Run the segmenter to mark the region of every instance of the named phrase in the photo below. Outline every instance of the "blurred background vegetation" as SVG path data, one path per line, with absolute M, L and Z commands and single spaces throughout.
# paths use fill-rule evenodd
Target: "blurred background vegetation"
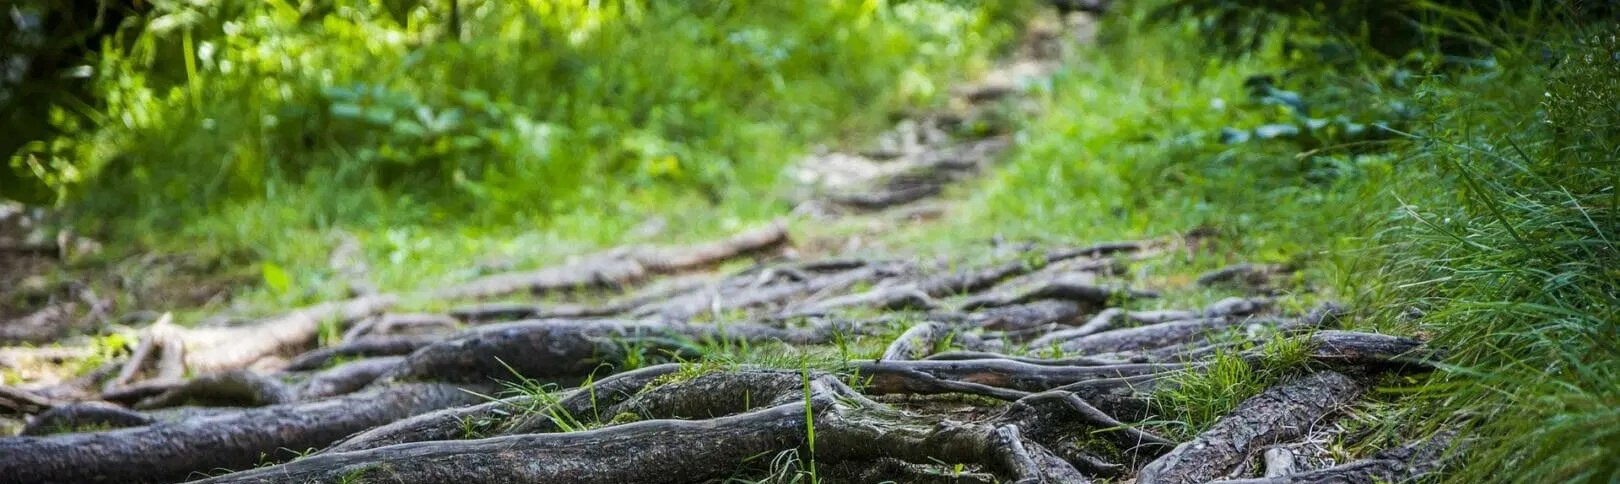
M 781 2 L 701 1 L 243 1 L 61 2 L 23 0 L 9 8 L 0 94 L 9 163 L 0 174 L 0 197 L 60 208 L 68 222 L 124 248 L 222 253 L 231 262 L 285 267 L 292 282 L 238 290 L 250 307 L 277 307 L 329 297 L 340 291 L 325 261 L 334 228 L 358 234 L 385 290 L 459 274 L 471 260 L 503 255 L 530 261 L 622 240 L 648 218 L 668 217 L 672 240 L 708 235 L 785 214 L 783 167 L 818 144 L 858 141 L 908 112 L 941 106 L 952 83 L 972 77 L 1008 51 L 1029 19 L 1051 13 L 1038 1 L 925 0 Z M 1190 273 L 1237 261 L 1293 263 L 1323 295 L 1351 303 L 1356 327 L 1430 338 L 1453 351 L 1450 369 L 1419 381 L 1388 382 L 1380 398 L 1409 403 L 1382 407 L 1375 420 L 1392 441 L 1414 429 L 1465 428 L 1475 439 L 1448 479 L 1457 482 L 1613 482 L 1620 479 L 1620 232 L 1620 2 L 1473 0 L 1158 0 L 1115 3 L 1093 44 L 1073 52 L 1052 79 L 1031 88 L 1041 114 L 1015 118 L 1016 151 L 985 180 L 956 193 L 962 215 L 885 237 L 912 250 L 973 247 L 991 236 L 1068 242 L 1131 238 L 1217 227 L 1221 252 L 1171 269 Z
M 1007 21 L 1017 5 L 994 2 L 812 2 L 470 1 L 264 2 L 161 0 L 148 3 L 30 1 L 11 8 L 31 29 L 14 34 L 30 70 L 6 102 L 7 119 L 29 131 L 8 141 L 7 195 L 29 202 L 59 202 L 88 218 L 119 221 L 106 228 L 131 234 L 181 230 L 196 219 L 225 213 L 288 226 L 539 220 L 576 210 L 628 210 L 665 203 L 765 197 L 775 187 L 782 166 L 812 141 L 837 137 L 842 130 L 877 127 L 891 111 L 936 101 L 946 80 L 982 67 L 991 47 L 1004 43 L 1017 25 Z M 74 72 L 71 89 L 56 83 Z M 311 207 L 287 212 L 287 204 Z

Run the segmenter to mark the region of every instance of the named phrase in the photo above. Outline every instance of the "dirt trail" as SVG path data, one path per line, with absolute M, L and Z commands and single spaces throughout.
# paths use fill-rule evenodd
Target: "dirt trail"
M 1403 480 L 1431 471 L 1447 441 L 1416 442 L 1347 464 L 1324 459 L 1319 443 L 1344 431 L 1334 424 L 1382 373 L 1427 371 L 1435 351 L 1414 340 L 1336 330 L 1344 308 L 1331 303 L 1300 308 L 1301 295 L 1277 290 L 1286 268 L 1242 265 L 1218 271 L 1187 284 L 1224 287 L 1232 296 L 1210 304 L 1168 302 L 1163 310 L 1132 310 L 1142 302 L 1185 292 L 1178 286 L 1154 286 L 1127 268 L 1204 249 L 1200 233 L 1149 240 L 1005 248 L 991 261 L 961 253 L 887 260 L 827 249 L 840 245 L 776 224 L 690 247 L 622 247 L 556 267 L 490 276 L 458 285 L 398 295 L 371 291 L 241 326 L 189 327 L 162 320 L 144 330 L 134 352 L 76 380 L 0 388 L 0 412 L 27 417 L 21 436 L 0 437 L 0 482 L 720 482 L 732 479 L 791 481 L 810 475 L 827 482 L 1070 482 L 1130 478 L 1140 482 L 1289 482 Z M 1019 82 L 1051 73 L 1058 52 L 1091 26 L 1083 13 L 1062 25 L 1038 26 L 1024 51 L 982 83 L 963 87 L 956 111 L 909 118 L 865 153 L 819 153 L 794 168 L 804 183 L 798 216 L 920 220 L 949 205 L 928 202 L 956 183 L 991 170 L 1008 143 L 1005 133 L 973 130 L 998 109 L 1019 109 Z M 1275 363 L 1281 346 L 1297 358 L 1287 375 L 1199 435 L 1180 440 L 1165 433 L 1166 401 L 1154 397 L 1235 358 L 1256 367 Z M 48 350 L 8 348 L 12 358 L 36 357 Z M 442 312 L 402 312 L 430 301 Z

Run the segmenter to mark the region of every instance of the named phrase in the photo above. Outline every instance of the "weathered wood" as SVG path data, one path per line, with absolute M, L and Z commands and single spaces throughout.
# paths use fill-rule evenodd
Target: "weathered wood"
M 370 358 L 347 363 L 321 371 L 313 375 L 297 389 L 296 393 L 298 401 L 311 401 L 350 393 L 359 390 L 400 367 L 405 357 L 399 356 Z
M 432 337 L 388 337 L 384 338 L 368 338 L 315 349 L 295 357 L 284 368 L 288 371 L 306 371 L 320 368 L 340 358 L 356 358 L 405 355 L 434 343 L 440 339 Z
M 1153 291 L 1097 286 L 1059 278 L 1015 294 L 992 293 L 971 299 L 963 303 L 961 309 L 965 311 L 1018 304 L 1041 300 L 1064 300 L 1076 302 L 1090 309 L 1099 309 L 1105 307 L 1111 302 L 1121 302 L 1133 299 L 1158 297 L 1157 293 Z
M 1455 436 L 1453 432 L 1445 431 L 1429 439 L 1419 440 L 1400 447 L 1379 452 L 1371 457 L 1317 470 L 1281 475 L 1268 475 L 1261 478 L 1214 481 L 1210 484 L 1371 484 L 1421 481 L 1423 477 L 1442 469 L 1449 460 L 1447 454 Z
M 192 403 L 215 406 L 263 406 L 296 402 L 297 393 L 293 389 L 273 377 L 243 370 L 226 372 L 205 375 L 188 380 L 158 395 L 142 400 L 134 406 L 140 409 L 162 408 Z
M 879 361 L 890 361 L 913 360 L 923 358 L 934 352 L 935 347 L 952 335 L 954 331 L 949 326 L 936 322 L 925 322 L 913 326 L 896 338 L 886 349 L 880 357 Z
M 702 420 L 647 420 L 580 432 L 516 435 L 473 440 L 409 443 L 348 452 L 323 453 L 279 465 L 245 471 L 200 481 L 204 483 L 319 482 L 366 476 L 375 471 L 391 482 L 416 483 L 459 481 L 495 482 L 600 482 L 701 481 L 728 476 L 742 463 L 763 455 L 806 447 L 809 427 L 816 431 L 815 459 L 828 462 L 885 457 L 914 461 L 982 462 L 1018 482 L 1085 482 L 1085 477 L 1037 443 L 1024 439 L 1016 426 L 948 423 L 915 419 L 864 399 L 828 375 L 801 378 L 793 372 L 771 371 L 740 378 L 733 374 L 711 374 L 661 387 L 658 391 L 639 396 L 641 403 L 626 403 L 634 407 L 652 406 L 647 415 L 701 415 L 705 412 L 743 411 Z M 749 410 L 751 399 L 744 395 L 754 395 L 764 408 Z
M 316 339 L 323 321 L 334 320 L 354 320 L 386 310 L 397 303 L 399 297 L 389 294 L 381 294 L 337 302 L 320 304 L 304 308 L 285 315 L 243 326 L 187 329 L 180 336 L 185 345 L 187 367 L 195 373 L 206 373 L 243 368 L 265 356 L 301 350 L 311 345 Z
M 323 401 L 249 409 L 221 416 L 161 423 L 112 431 L 0 439 L 0 475 L 14 482 L 41 483 L 121 482 L 126 483 L 173 482 L 216 469 L 247 469 L 267 459 L 276 460 L 292 457 L 294 452 L 323 447 L 347 435 L 409 416 L 445 407 L 475 403 L 478 398 L 454 386 L 434 384 L 407 384 Z
M 908 387 L 905 380 L 890 381 L 890 376 L 920 373 L 942 380 L 983 385 L 991 387 L 1028 392 L 1040 392 L 1084 381 L 1155 374 L 1187 368 L 1184 364 L 1131 364 L 1069 367 L 1036 365 L 1005 359 L 988 360 L 859 361 L 852 366 L 859 375 L 870 380 L 866 386 L 867 391 L 877 393 L 923 393 L 922 389 Z
M 1150 463 L 1139 472 L 1137 482 L 1147 484 L 1201 483 L 1225 476 L 1228 470 L 1262 447 L 1300 437 L 1306 434 L 1314 423 L 1326 415 L 1351 402 L 1363 392 L 1363 386 L 1349 377 L 1329 371 L 1321 371 L 1275 386 L 1244 402 L 1229 414 L 1191 441 L 1181 444 L 1167 454 Z
M 1246 326 L 1264 326 L 1280 329 L 1303 329 L 1319 327 L 1336 320 L 1340 312 L 1335 304 L 1322 306 L 1299 318 L 1225 316 L 1207 317 L 1194 320 L 1175 321 L 1159 324 L 1102 332 L 1062 342 L 1062 348 L 1066 351 L 1094 354 L 1134 351 L 1158 348 L 1196 341 L 1225 330 Z
M 477 438 L 497 434 L 541 433 L 555 431 L 558 425 L 552 415 L 566 415 L 576 420 L 589 421 L 586 415 L 601 406 L 614 405 L 639 391 L 654 380 L 679 370 L 680 365 L 664 364 L 613 375 L 598 381 L 588 387 L 572 390 L 559 396 L 553 408 L 539 408 L 543 404 L 526 395 L 487 402 L 475 406 L 446 409 L 419 415 L 358 433 L 322 452 L 332 453 L 358 451 L 403 443 Z

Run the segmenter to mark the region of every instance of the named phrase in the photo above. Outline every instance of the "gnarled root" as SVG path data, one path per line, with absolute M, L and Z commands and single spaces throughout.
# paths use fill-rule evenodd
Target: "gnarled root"
M 1084 476 L 1039 443 L 1026 438 L 1016 424 L 959 423 L 916 418 L 863 398 L 832 376 L 763 370 L 706 374 L 653 389 L 614 407 L 648 417 L 713 417 L 706 420 L 646 420 L 584 431 L 555 434 L 523 434 L 474 440 L 408 443 L 355 451 L 318 454 L 284 464 L 251 470 L 202 481 L 208 483 L 284 482 L 326 482 L 368 476 L 406 484 L 463 480 L 482 482 L 694 482 L 724 477 L 757 458 L 792 451 L 824 463 L 885 457 L 923 464 L 933 460 L 981 465 L 1014 482 L 1087 482 Z
M 1363 386 L 1349 377 L 1329 371 L 1321 371 L 1271 388 L 1239 405 L 1235 410 L 1192 441 L 1179 445 L 1169 453 L 1150 463 L 1139 472 L 1137 481 L 1144 484 L 1169 483 L 1201 483 L 1221 477 L 1231 468 L 1262 446 L 1303 436 L 1314 422 L 1331 412 L 1349 403 L 1361 394 Z

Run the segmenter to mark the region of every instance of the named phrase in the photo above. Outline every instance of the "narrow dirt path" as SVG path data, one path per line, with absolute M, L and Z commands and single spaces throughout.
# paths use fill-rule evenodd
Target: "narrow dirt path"
M 312 306 L 238 327 L 181 327 L 165 319 L 144 330 L 134 354 L 72 382 L 0 388 L 0 411 L 28 416 L 21 436 L 0 437 L 0 482 L 1083 482 L 1134 477 L 1137 482 L 1372 482 L 1412 478 L 1431 470 L 1447 441 L 1415 442 L 1348 464 L 1323 460 L 1313 443 L 1344 431 L 1335 423 L 1383 374 L 1426 371 L 1436 352 L 1419 341 L 1336 330 L 1344 308 L 1330 302 L 1302 308 L 1303 294 L 1280 294 L 1285 268 L 1235 265 L 1182 286 L 1219 286 L 1232 296 L 1207 305 L 1174 301 L 1154 305 L 1173 309 L 1139 310 L 1142 302 L 1187 293 L 1181 286 L 1150 286 L 1128 268 L 1204 249 L 1200 234 L 1148 240 L 1018 248 L 987 258 L 954 253 L 889 259 L 826 248 L 839 245 L 790 232 L 780 223 L 685 247 L 625 247 L 526 273 L 501 274 L 403 295 L 360 291 L 354 298 Z M 928 114 L 905 121 L 866 153 L 820 153 L 794 168 L 804 183 L 798 216 L 925 220 L 945 187 L 993 169 L 1009 138 L 994 131 L 964 129 L 999 109 L 1018 108 L 1018 80 L 1050 74 L 1060 47 L 1090 27 L 1086 17 L 1032 29 L 1032 43 L 987 82 L 965 87 L 957 114 Z M 1287 361 L 1276 382 L 1200 433 L 1178 436 L 1163 422 L 1175 403 L 1158 395 L 1234 364 L 1264 367 Z

